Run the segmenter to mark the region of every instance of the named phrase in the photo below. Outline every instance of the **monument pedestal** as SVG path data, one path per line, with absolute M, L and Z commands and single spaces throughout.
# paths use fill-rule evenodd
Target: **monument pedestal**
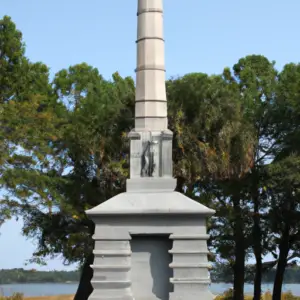
M 94 237 L 95 243 L 93 268 L 95 273 L 92 282 L 94 290 L 89 299 L 94 300 L 108 299 L 115 300 L 152 300 L 156 299 L 167 300 L 204 300 L 213 299 L 213 295 L 209 292 L 208 287 L 210 282 L 208 270 L 209 266 L 207 258 L 207 241 L 209 237 L 206 233 L 206 217 L 211 215 L 215 212 L 180 193 L 169 190 L 154 190 L 154 183 L 150 189 L 146 189 L 151 178 L 140 178 L 140 188 L 135 191 L 120 194 L 92 209 L 87 211 L 87 215 L 96 223 Z

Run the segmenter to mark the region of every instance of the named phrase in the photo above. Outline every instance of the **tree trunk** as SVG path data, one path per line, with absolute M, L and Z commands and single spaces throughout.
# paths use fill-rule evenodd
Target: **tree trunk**
M 253 219 L 254 223 L 253 230 L 253 249 L 256 261 L 255 271 L 254 286 L 254 293 L 253 300 L 260 300 L 261 298 L 261 293 L 262 271 L 262 244 L 261 246 L 262 239 L 260 223 L 259 208 L 259 201 L 258 196 L 256 190 L 254 196 L 253 194 L 254 208 L 254 215 Z
M 179 176 L 175 179 L 177 179 L 177 183 L 175 191 L 182 193 L 184 192 L 183 190 L 184 186 L 184 182 L 185 182 L 184 178 L 180 176 Z
M 276 272 L 274 283 L 272 300 L 280 300 L 281 298 L 282 291 L 282 287 L 284 276 L 285 270 L 287 265 L 287 261 L 289 250 L 289 234 L 290 228 L 287 224 L 283 233 L 282 240 L 279 247 L 279 257 Z
M 93 271 L 91 267 L 89 266 L 93 264 L 94 257 L 95 256 L 91 253 L 87 258 L 82 269 L 81 276 L 78 288 L 76 293 L 74 297 L 74 300 L 88 300 L 88 298 L 91 294 L 93 292 L 93 288 L 91 284 L 91 282 L 93 275 Z
M 257 249 L 256 249 L 255 253 L 256 263 L 255 273 L 254 284 L 254 293 L 253 300 L 260 300 L 261 298 L 261 292 L 262 274 L 262 262 L 261 251 Z
M 244 287 L 245 265 L 245 252 L 244 227 L 244 223 L 242 217 L 242 212 L 240 207 L 239 198 L 233 198 L 233 203 L 235 214 L 234 238 L 235 240 L 235 253 L 234 276 L 234 287 L 233 300 L 244 300 Z

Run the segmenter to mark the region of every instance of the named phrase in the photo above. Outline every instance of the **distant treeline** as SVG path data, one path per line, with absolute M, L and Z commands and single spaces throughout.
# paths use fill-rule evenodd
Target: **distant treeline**
M 218 282 L 233 283 L 233 274 L 232 269 L 227 265 L 216 264 L 210 273 L 212 282 Z M 295 265 L 287 268 L 284 277 L 284 283 L 289 284 L 300 284 L 300 266 Z M 275 278 L 276 268 L 273 268 L 263 272 L 262 281 L 264 283 L 273 283 Z M 245 281 L 249 283 L 253 283 L 254 279 L 254 270 L 253 266 L 246 266 Z
M 29 270 L 25 270 L 21 268 L 16 269 L 4 269 L 0 270 L 0 284 L 25 283 L 58 283 L 75 282 L 79 282 L 80 275 L 79 271 L 38 271 L 34 269 Z M 233 275 L 230 268 L 225 265 L 217 265 L 212 269 L 211 274 L 211 280 L 216 283 L 220 282 L 233 283 Z M 284 278 L 285 283 L 300 283 L 300 266 L 295 266 L 287 269 Z M 263 273 L 263 282 L 268 283 L 273 283 L 275 275 L 276 269 L 272 269 Z M 253 282 L 253 275 L 248 271 L 246 277 L 248 282 Z
M 0 284 L 24 283 L 56 283 L 75 282 L 79 282 L 80 275 L 78 271 L 38 271 L 34 269 L 29 270 L 25 270 L 21 268 L 16 269 L 4 269 L 0 270 Z

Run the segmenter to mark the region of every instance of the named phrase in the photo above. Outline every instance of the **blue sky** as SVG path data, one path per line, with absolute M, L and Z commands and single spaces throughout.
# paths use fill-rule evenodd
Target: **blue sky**
M 167 77 L 185 74 L 191 72 L 220 73 L 224 67 L 233 65 L 240 58 L 249 54 L 263 54 L 271 60 L 275 60 L 279 70 L 288 62 L 300 62 L 300 41 L 299 36 L 300 20 L 299 16 L 300 0 L 251 0 L 246 1 L 236 0 L 164 0 L 165 20 L 166 58 Z M 97 68 L 104 77 L 109 78 L 116 70 L 123 76 L 134 75 L 136 56 L 135 40 L 136 36 L 136 14 L 137 0 L 91 0 L 87 1 L 71 0 L 0 0 L 0 18 L 8 14 L 23 33 L 27 56 L 33 61 L 42 61 L 51 68 L 51 76 L 61 69 L 77 63 L 85 62 Z M 26 259 L 30 258 L 34 248 L 33 242 L 25 240 L 20 233 L 22 222 L 10 221 L 0 229 L 0 268 L 23 267 Z M 49 261 L 48 266 L 40 269 L 66 269 L 58 259 Z

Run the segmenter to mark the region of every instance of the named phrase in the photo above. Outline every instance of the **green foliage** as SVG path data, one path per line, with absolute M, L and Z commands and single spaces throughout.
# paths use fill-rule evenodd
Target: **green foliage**
M 56 108 L 53 105 L 54 103 L 51 97 L 51 87 L 48 81 L 48 68 L 41 63 L 32 64 L 24 55 L 25 49 L 21 34 L 9 17 L 4 17 L 0 22 L 0 122 L 0 186 L 1 188 L 7 185 L 12 188 L 16 185 L 13 177 L 21 178 L 25 169 L 31 168 L 36 170 L 43 167 L 44 162 L 42 158 L 48 155 L 50 151 L 49 144 L 53 135 L 53 130 L 55 125 L 53 112 Z M 4 195 L 0 203 L 0 224 L 7 219 L 18 212 L 16 202 L 11 201 Z M 18 191 L 16 194 L 26 197 L 28 192 L 24 188 L 23 191 Z M 8 174 L 13 172 L 13 176 L 7 183 Z M 41 159 L 40 163 L 37 158 Z
M 17 30 L 15 25 L 8 16 L 4 16 L 4 18 L 0 20 L 0 75 L 1 73 L 0 82 L 0 102 L 1 104 L 9 100 L 13 95 L 19 88 L 19 73 L 21 66 L 25 49 L 22 40 L 22 36 L 21 32 Z
M 277 155 L 277 160 L 288 155 L 295 153 L 299 154 L 300 144 L 300 106 L 298 101 L 300 93 L 300 64 L 295 64 L 291 63 L 286 65 L 280 75 L 277 90 L 276 106 L 274 110 L 274 116 L 276 127 L 275 126 L 274 139 L 279 140 L 280 151 Z
M 170 128 L 174 133 L 175 137 L 174 142 L 174 151 L 175 173 L 177 177 L 181 177 L 186 185 L 190 186 L 205 178 L 228 178 L 232 176 L 237 176 L 241 168 L 237 172 L 237 159 L 242 166 L 246 163 L 243 157 L 244 152 L 241 147 L 246 148 L 248 143 L 234 143 L 242 129 L 243 121 L 241 118 L 241 108 L 239 104 L 239 97 L 237 90 L 228 85 L 224 79 L 220 76 L 214 76 L 208 77 L 207 75 L 194 73 L 167 82 L 167 90 L 169 103 L 169 118 Z M 233 147 L 237 147 L 235 157 L 233 157 Z M 245 130 L 245 136 L 249 133 Z M 249 143 L 252 142 L 249 135 Z
M 24 222 L 23 233 L 27 236 L 37 238 L 39 242 L 37 250 L 31 262 L 42 262 L 40 258 L 50 255 L 58 255 L 62 253 L 67 262 L 82 262 L 86 256 L 91 252 L 93 225 L 87 218 L 84 211 L 106 200 L 116 194 L 124 190 L 125 179 L 128 174 L 128 170 L 125 166 L 128 154 L 128 145 L 124 139 L 124 134 L 130 130 L 132 123 L 132 112 L 134 96 L 134 85 L 131 78 L 121 78 L 117 73 L 113 75 L 113 82 L 102 79 L 97 70 L 85 64 L 81 64 L 62 71 L 57 74 L 53 82 L 54 92 L 48 96 L 51 102 L 46 103 L 42 110 L 37 109 L 41 101 L 37 101 L 33 111 L 34 101 L 15 104 L 10 100 L 3 116 L 17 134 L 8 136 L 18 147 L 22 147 L 22 153 L 14 152 L 6 163 L 6 168 L 2 178 L 3 183 L 13 198 L 2 202 L 3 211 L 9 207 L 16 214 L 22 215 Z M 20 132 L 18 118 L 10 118 L 14 113 L 23 111 L 22 122 Z M 59 102 L 52 100 L 59 97 Z

